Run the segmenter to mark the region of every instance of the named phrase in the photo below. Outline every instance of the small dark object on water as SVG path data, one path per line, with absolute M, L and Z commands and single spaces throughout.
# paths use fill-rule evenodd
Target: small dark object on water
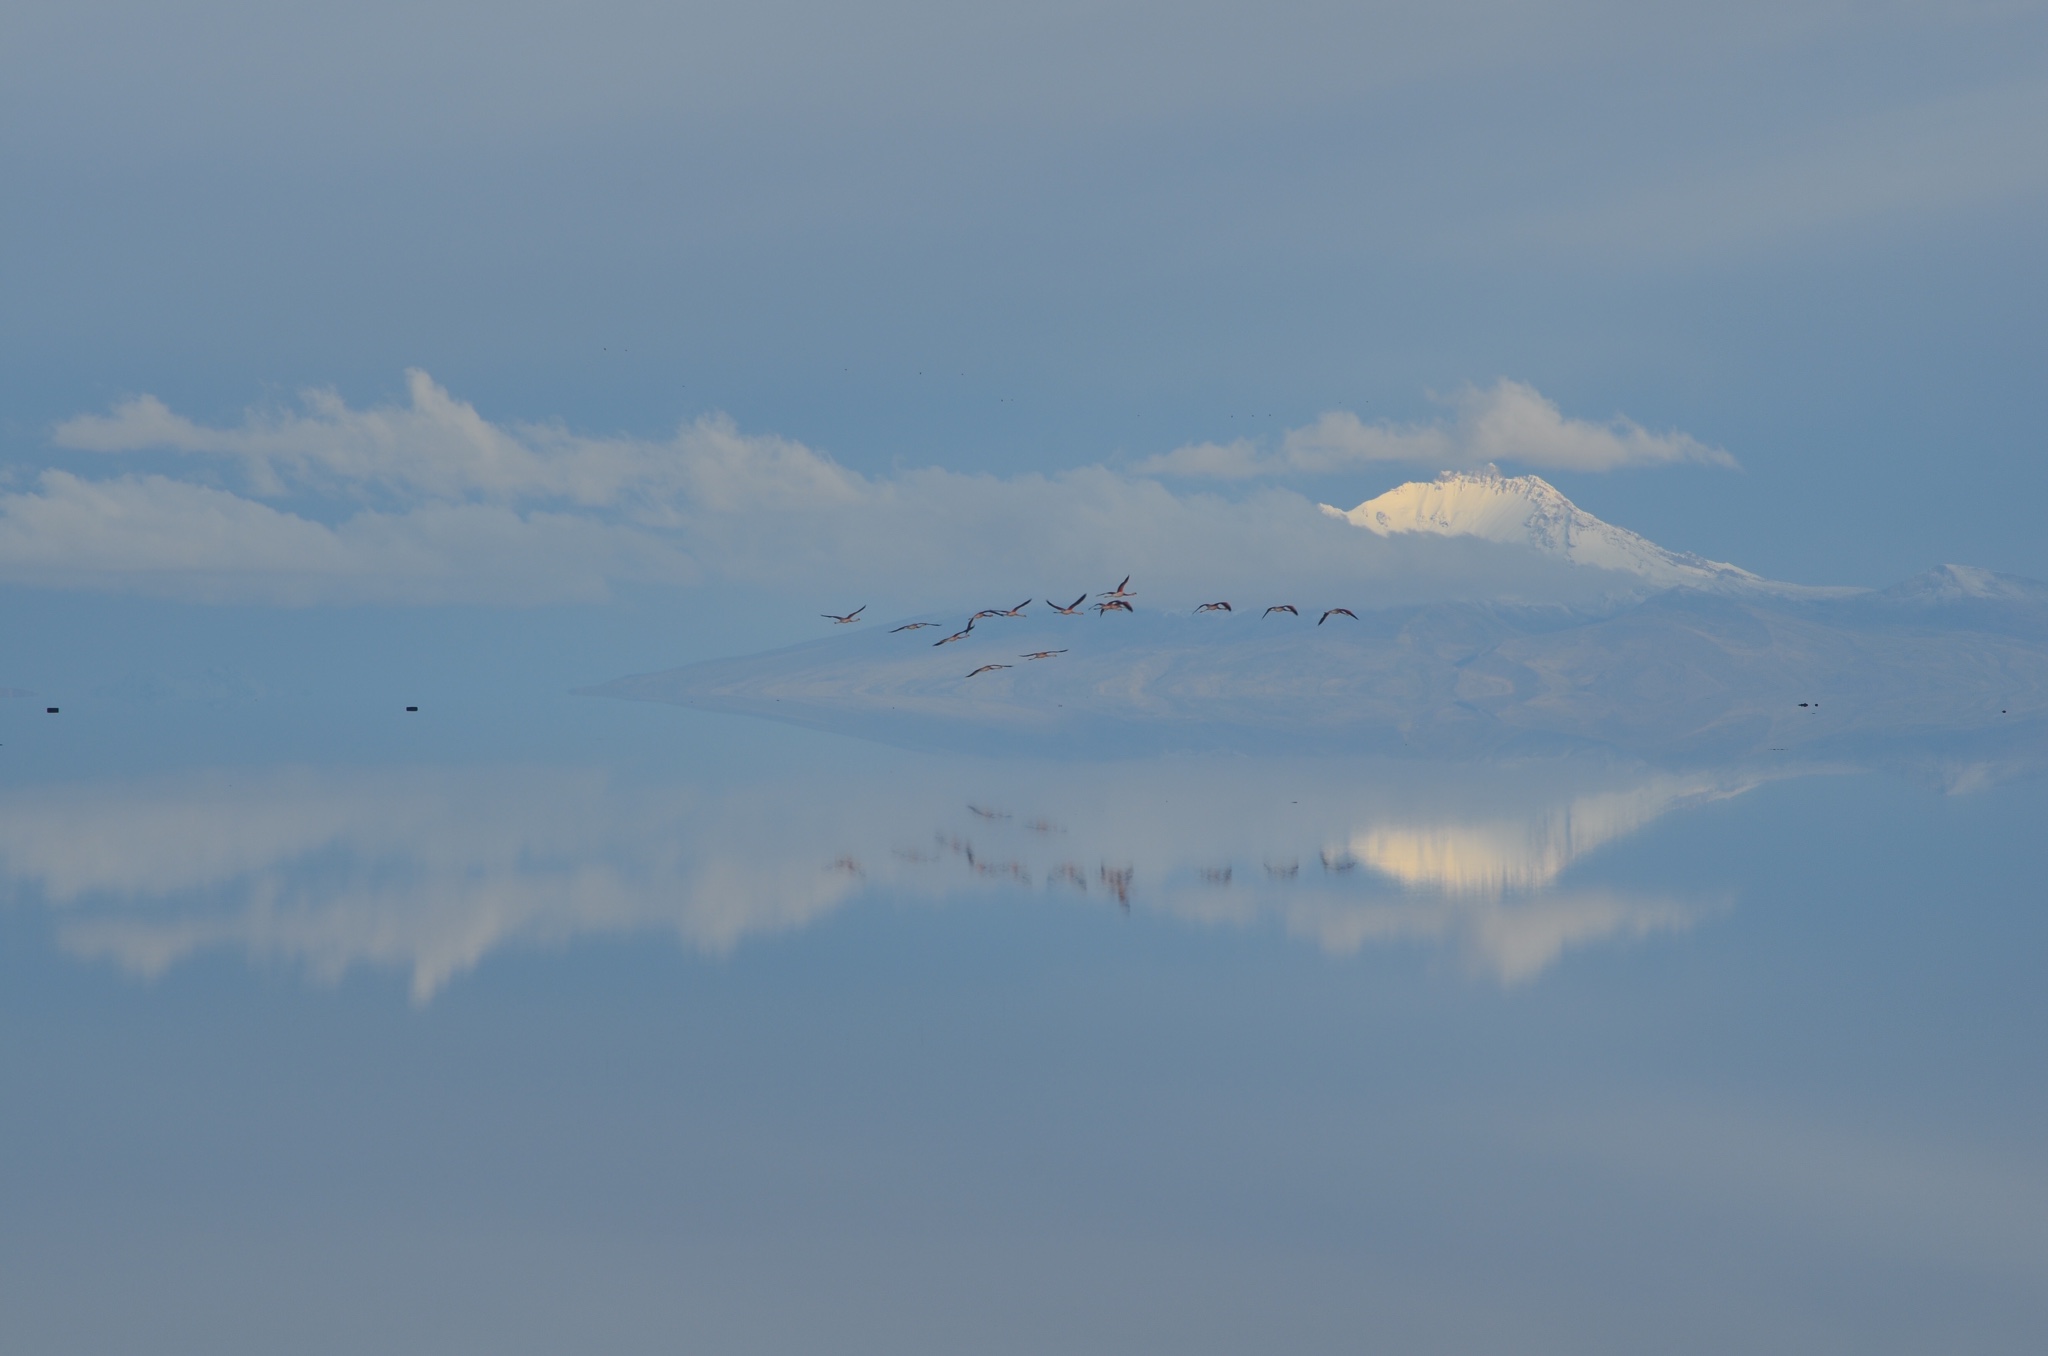
M 410 705 L 405 708 L 405 710 L 410 713 L 415 713 L 420 709 L 415 705 Z
M 58 714 L 60 709 L 60 708 L 54 706 L 46 708 L 46 714 Z

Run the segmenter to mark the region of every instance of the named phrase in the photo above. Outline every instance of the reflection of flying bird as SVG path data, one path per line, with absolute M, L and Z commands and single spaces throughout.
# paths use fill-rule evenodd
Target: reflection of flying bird
M 1233 611 L 1231 604 L 1225 600 L 1203 604 L 1196 609 L 1197 613 L 1220 611 L 1229 612 Z
M 892 629 L 890 634 L 936 626 L 937 623 L 919 621 L 906 624 Z
M 1134 612 L 1130 603 L 1119 600 L 1113 600 L 1094 605 L 1094 610 L 1100 615 L 1111 611 L 1120 610 L 1126 612 Z
M 1131 576 L 1127 575 L 1114 590 L 1106 592 L 1097 596 L 1107 598 L 1122 598 L 1136 596 L 1127 591 L 1127 586 L 1130 581 Z
M 1345 608 L 1331 608 L 1324 612 L 1318 622 L 1319 626 L 1333 615 L 1340 615 L 1357 621 L 1356 614 Z
M 995 664 L 991 663 L 980 667 L 966 675 L 967 679 L 987 672 L 1006 669 L 1014 666 L 1007 664 Z
M 1054 604 L 1047 600 L 1047 605 L 1062 615 L 1074 615 L 1082 603 L 1086 601 L 1087 595 L 1084 593 L 1070 604 L 1064 607 Z
M 1064 649 L 1035 652 L 1018 656 L 1027 660 L 1037 660 L 1049 658 L 1068 652 Z
M 1270 615 L 1275 612 L 1284 612 L 1299 617 L 1297 609 L 1291 605 L 1276 605 L 1266 609 L 1262 616 Z
M 819 614 L 825 618 L 831 620 L 838 624 L 847 624 L 855 621 L 860 614 L 865 611 L 866 604 L 845 615 L 829 614 Z
M 959 631 L 934 643 L 934 646 L 938 646 L 965 638 L 973 628 L 973 622 L 971 621 Z

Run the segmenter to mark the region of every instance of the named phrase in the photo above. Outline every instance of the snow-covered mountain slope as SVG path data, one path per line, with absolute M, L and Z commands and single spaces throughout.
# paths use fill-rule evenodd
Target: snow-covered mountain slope
M 1491 470 L 1480 473 L 1445 472 L 1434 482 L 1409 482 L 1346 511 L 1324 504 L 1323 511 L 1383 536 L 1413 533 L 1469 537 L 1529 547 L 1574 564 L 1630 575 L 1656 588 L 1689 587 L 1721 592 L 1759 592 L 1790 596 L 1821 596 L 1854 590 L 1820 589 L 1768 580 L 1736 566 L 1687 553 L 1669 551 L 1628 530 L 1614 526 L 1581 509 L 1539 476 L 1505 476 Z
M 1993 603 L 2038 606 L 2048 603 L 2048 585 L 2023 577 L 1970 566 L 1947 564 L 1877 592 L 1873 598 L 1893 603 L 1927 606 L 1962 603 Z

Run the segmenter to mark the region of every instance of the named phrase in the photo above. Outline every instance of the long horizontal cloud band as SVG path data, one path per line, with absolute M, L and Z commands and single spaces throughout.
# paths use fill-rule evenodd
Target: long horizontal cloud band
M 1387 462 L 1447 469 L 1468 469 L 1506 461 L 1541 469 L 1594 472 L 1637 466 L 1695 463 L 1735 467 L 1733 456 L 1678 432 L 1654 433 L 1623 416 L 1601 423 L 1568 417 L 1530 385 L 1502 379 L 1489 389 L 1467 387 L 1450 401 L 1452 418 L 1435 424 L 1367 424 L 1348 411 L 1329 412 L 1310 425 L 1288 431 L 1275 449 L 1263 449 L 1249 440 L 1188 445 L 1139 464 L 1140 473 L 1233 479 L 1332 472 Z
M 790 439 L 744 433 L 725 417 L 700 418 L 663 440 L 582 436 L 559 425 L 496 425 L 415 370 L 407 404 L 355 410 L 331 392 L 311 392 L 298 410 L 251 414 L 238 427 L 206 428 L 146 396 L 58 426 L 55 444 L 82 453 L 174 452 L 192 458 L 190 471 L 92 478 L 58 468 L 0 499 L 0 579 L 19 584 L 113 589 L 211 601 L 556 602 L 601 599 L 617 584 L 735 583 L 770 588 L 854 587 L 908 604 L 948 601 L 965 585 L 1038 593 L 1137 570 L 1196 590 L 1325 578 L 1379 585 L 1387 597 L 1536 587 L 1523 574 L 1507 579 L 1477 543 L 1391 543 L 1331 520 L 1300 494 L 1272 485 L 1235 498 L 1171 489 L 1156 473 L 1201 470 L 1234 476 L 1382 461 L 1385 447 L 1409 447 L 1408 461 L 1500 460 L 1511 443 L 1560 461 L 1726 460 L 1684 437 L 1562 419 L 1533 389 L 1508 383 L 1472 397 L 1444 427 L 1388 431 L 1336 414 L 1292 436 L 1277 454 L 1231 463 L 1185 448 L 1127 474 L 1101 466 L 1005 478 L 928 469 L 868 478 Z

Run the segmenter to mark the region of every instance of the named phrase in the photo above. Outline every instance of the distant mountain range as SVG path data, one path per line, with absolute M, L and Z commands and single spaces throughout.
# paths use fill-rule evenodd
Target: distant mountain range
M 1596 749 L 1671 763 L 1911 761 L 1956 782 L 2009 776 L 2048 755 L 2048 584 L 1964 566 L 1946 565 L 1884 590 L 1816 589 L 1770 581 L 1730 565 L 1672 552 L 1585 513 L 1539 478 L 1456 474 L 1399 488 L 1337 515 L 1379 534 L 1473 535 L 1641 579 L 1645 591 L 1591 610 L 1464 602 L 1358 610 L 1358 618 L 1154 611 L 1138 596 L 1136 613 L 984 619 L 958 644 L 932 645 L 952 628 L 893 632 L 898 620 L 851 628 L 783 650 L 618 680 L 592 693 L 750 714 L 915 746 L 1119 752 L 1166 747 L 1251 747 L 1492 757 Z

